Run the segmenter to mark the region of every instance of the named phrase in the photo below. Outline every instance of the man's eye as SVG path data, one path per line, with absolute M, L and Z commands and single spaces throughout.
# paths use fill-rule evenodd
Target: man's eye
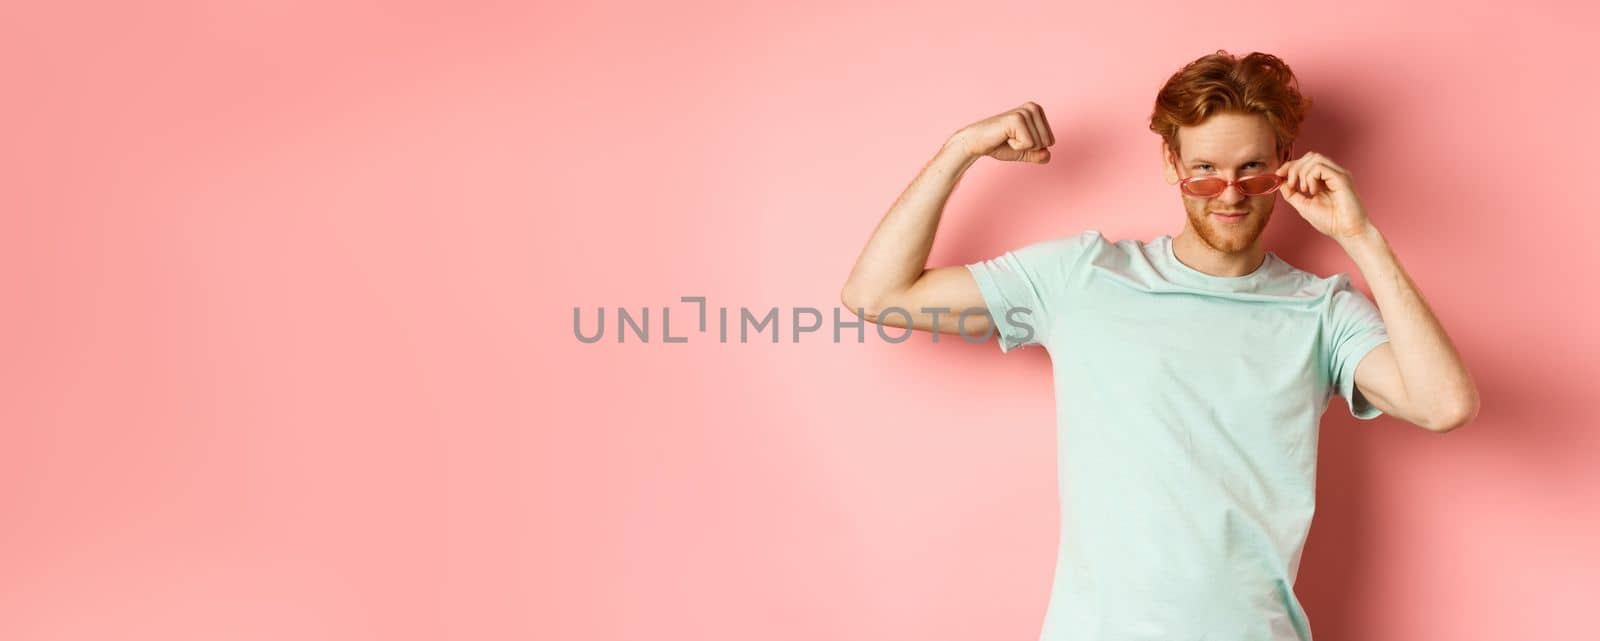
M 1202 164 L 1197 167 L 1202 170 L 1209 170 L 1211 169 L 1211 165 L 1206 164 Z

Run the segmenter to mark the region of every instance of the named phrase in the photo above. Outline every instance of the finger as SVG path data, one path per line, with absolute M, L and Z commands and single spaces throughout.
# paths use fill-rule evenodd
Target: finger
M 1045 146 L 1053 146 L 1056 142 L 1056 138 L 1049 124 L 1042 107 L 1034 102 L 1025 103 L 1035 116 L 1037 125 Z
M 1333 162 L 1332 160 L 1325 156 L 1318 154 L 1317 157 L 1317 161 L 1327 165 L 1337 171 L 1343 174 L 1347 177 L 1351 177 L 1352 173 L 1347 169 Z
M 1330 162 L 1324 159 L 1319 162 L 1319 166 L 1326 168 L 1330 174 L 1328 180 L 1330 184 L 1336 184 L 1341 188 L 1350 186 L 1353 182 L 1352 178 L 1349 171 Z
M 1285 200 L 1298 209 L 1309 206 L 1314 202 L 1312 197 L 1302 188 L 1285 191 L 1284 196 Z
M 1309 152 L 1297 161 L 1299 170 L 1304 174 L 1304 189 L 1313 196 L 1331 189 L 1347 188 L 1350 184 L 1349 172 L 1342 167 L 1338 166 L 1325 156 L 1315 152 Z
M 1042 164 L 1047 163 L 1049 159 L 1049 153 L 1047 149 L 1040 148 L 1034 149 L 1006 150 L 1005 156 L 997 156 L 1004 160 L 1016 162 L 1024 162 Z
M 1042 107 L 1036 104 L 1034 106 L 1041 125 L 1041 131 L 1047 139 L 1049 145 L 1053 146 L 1058 141 Z
M 1329 190 L 1340 191 L 1350 189 L 1352 184 L 1346 172 L 1341 171 L 1331 164 L 1325 161 L 1319 161 L 1314 167 L 1317 176 Z
M 1285 200 L 1297 208 L 1304 202 L 1304 196 L 1295 191 L 1287 189 L 1282 190 L 1282 194 Z
M 1315 196 L 1329 190 L 1328 180 L 1336 173 L 1319 160 L 1312 160 L 1304 169 L 1307 181 L 1309 195 Z
M 1286 178 L 1285 187 L 1292 192 L 1298 189 L 1298 175 L 1296 171 L 1298 160 L 1292 160 L 1280 167 L 1276 173 Z
M 1034 139 L 1026 119 L 1020 111 L 1014 111 L 1008 114 L 1007 121 L 1008 145 L 1014 150 L 1025 150 L 1034 147 Z
M 1305 171 L 1308 184 L 1308 194 L 1314 197 L 1326 189 L 1324 173 L 1328 172 L 1325 167 L 1318 162 L 1312 162 L 1307 164 Z
M 1295 159 L 1282 164 L 1274 173 L 1286 179 L 1281 188 L 1291 192 L 1298 188 L 1297 175 L 1295 172 L 1299 159 Z
M 1024 106 L 1018 108 L 1018 111 L 1026 121 L 1034 143 L 1035 148 L 1043 148 L 1044 139 L 1040 132 L 1038 123 L 1031 110 Z

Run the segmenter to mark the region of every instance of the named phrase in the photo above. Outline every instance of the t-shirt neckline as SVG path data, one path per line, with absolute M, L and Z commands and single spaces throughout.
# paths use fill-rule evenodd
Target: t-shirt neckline
M 1269 268 L 1277 258 L 1273 252 L 1268 251 L 1262 263 L 1251 273 L 1232 277 L 1211 275 L 1188 266 L 1177 258 L 1173 246 L 1173 238 L 1169 235 L 1160 236 L 1167 262 L 1185 279 L 1197 284 L 1215 286 L 1233 289 L 1249 287 L 1266 278 L 1270 272 Z

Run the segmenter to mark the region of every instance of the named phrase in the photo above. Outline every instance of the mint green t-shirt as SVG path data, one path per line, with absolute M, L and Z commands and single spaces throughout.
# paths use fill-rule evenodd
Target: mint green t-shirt
M 1354 388 L 1354 372 L 1361 359 L 1388 338 L 1379 310 L 1340 273 L 1326 278 L 1296 269 L 1270 252 L 1257 271 L 1241 277 L 1213 277 L 1181 263 L 1172 252 L 1171 238 L 1108 241 L 1098 230 L 1047 240 L 968 266 L 981 290 L 1004 352 L 1029 344 L 1043 345 L 1051 357 L 1056 401 L 1061 540 L 1041 639 L 1047 641 L 1310 641 L 1309 623 L 1293 588 L 1314 508 L 1318 425 L 1334 394 L 1343 396 L 1352 415 L 1369 420 L 1382 413 Z

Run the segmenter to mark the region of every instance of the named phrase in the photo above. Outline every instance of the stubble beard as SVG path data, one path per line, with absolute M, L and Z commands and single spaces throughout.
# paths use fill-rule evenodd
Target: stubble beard
M 1263 231 L 1271 215 L 1271 208 L 1262 213 L 1257 211 L 1252 207 L 1246 207 L 1250 212 L 1242 229 L 1235 229 L 1210 217 L 1210 210 L 1206 201 L 1191 202 L 1186 206 L 1191 226 L 1195 229 L 1200 240 L 1214 250 L 1225 253 L 1235 253 L 1245 251 L 1254 244 Z

